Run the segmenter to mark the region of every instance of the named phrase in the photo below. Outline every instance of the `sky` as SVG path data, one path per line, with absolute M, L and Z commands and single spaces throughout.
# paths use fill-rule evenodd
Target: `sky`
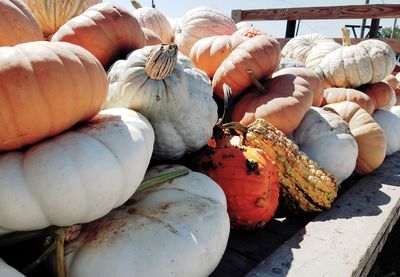
M 198 6 L 202 6 L 216 9 L 230 17 L 232 9 L 253 9 L 276 8 L 287 8 L 319 6 L 359 5 L 365 3 L 365 0 L 298 0 L 205 0 L 182 0 L 178 1 L 164 0 L 154 0 L 157 9 L 170 18 L 175 18 L 180 17 L 187 11 Z M 305 20 L 301 21 L 298 31 L 298 35 L 319 32 L 331 37 L 341 37 L 340 28 L 347 24 L 356 24 L 361 25 L 361 19 L 357 20 Z M 251 21 L 250 24 L 277 38 L 285 37 L 286 21 Z M 111 2 L 123 6 L 132 11 L 133 9 L 129 0 L 102 0 L 105 2 Z M 369 0 L 370 4 L 400 4 L 400 0 L 384 0 L 386 1 Z M 394 19 L 381 19 L 380 25 L 384 27 L 393 27 Z M 141 5 L 151 7 L 152 0 L 137 0 Z M 366 24 L 370 25 L 370 19 L 368 19 Z M 400 26 L 400 18 L 397 25 Z

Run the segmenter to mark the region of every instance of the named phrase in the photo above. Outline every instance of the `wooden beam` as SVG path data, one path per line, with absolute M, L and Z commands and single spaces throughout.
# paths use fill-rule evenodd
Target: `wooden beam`
M 366 276 L 385 242 L 387 237 L 400 215 L 400 151 L 387 158 L 379 169 L 361 179 L 335 201 L 331 209 L 319 215 L 250 272 L 246 276 L 250 277 L 263 276 L 283 276 L 287 277 L 298 276 Z
M 288 20 L 287 23 L 285 38 L 293 38 L 295 35 L 296 24 L 296 20 Z
M 243 21 L 274 20 L 296 20 L 325 19 L 356 19 L 379 18 L 400 18 L 400 4 L 371 4 L 369 5 L 355 5 L 337 6 L 293 8 L 263 9 L 241 10 L 233 10 L 232 13 L 235 17 L 231 16 L 236 22 Z

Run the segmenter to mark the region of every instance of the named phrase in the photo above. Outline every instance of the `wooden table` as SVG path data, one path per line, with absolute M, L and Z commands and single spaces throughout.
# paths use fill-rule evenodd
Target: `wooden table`
M 366 276 L 383 246 L 393 226 L 399 217 L 400 205 L 400 151 L 387 158 L 380 168 L 367 176 L 360 178 L 353 178 L 343 184 L 345 192 L 335 201 L 331 209 L 314 217 L 297 217 L 281 211 L 276 217 L 263 228 L 251 231 L 241 230 L 232 230 L 226 251 L 219 265 L 211 276 L 297 276 Z

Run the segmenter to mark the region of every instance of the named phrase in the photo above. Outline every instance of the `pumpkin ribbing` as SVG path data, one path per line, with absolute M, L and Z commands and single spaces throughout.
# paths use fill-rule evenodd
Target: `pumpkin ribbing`
M 163 44 L 156 47 L 154 47 L 150 53 L 146 63 L 145 70 L 149 77 L 156 80 L 161 80 L 171 75 L 174 68 L 177 62 L 178 49 L 176 44 Z

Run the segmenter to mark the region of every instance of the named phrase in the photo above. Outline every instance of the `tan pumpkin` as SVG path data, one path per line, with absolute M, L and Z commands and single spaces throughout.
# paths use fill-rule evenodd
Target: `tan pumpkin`
M 154 8 L 150 7 L 142 7 L 139 2 L 134 0 L 130 0 L 135 9 L 134 14 L 136 18 L 139 22 L 141 27 L 151 30 L 158 35 L 163 43 L 173 43 L 173 30 L 171 25 L 168 20 L 161 12 Z
M 338 103 L 331 104 L 324 107 L 324 109 L 335 112 L 347 122 L 349 123 L 350 132 L 357 141 L 358 149 L 358 154 L 356 163 L 355 172 L 359 174 L 367 174 L 373 171 L 379 167 L 385 159 L 386 151 L 386 140 L 384 131 L 375 121 L 370 114 L 360 107 L 357 103 L 346 101 Z
M 316 106 L 317 107 L 321 106 L 324 96 L 324 91 L 322 81 L 320 77 L 310 69 L 298 67 L 290 67 L 279 70 L 272 75 L 272 77 L 273 77 L 286 74 L 292 74 L 296 76 L 298 76 L 306 80 L 311 85 L 313 97 L 313 101 L 312 106 Z
M 106 68 L 114 61 L 124 56 L 128 53 L 136 49 L 141 48 L 145 45 L 145 36 L 136 18 L 123 8 L 117 6 L 110 3 L 103 3 L 91 7 L 82 14 L 66 22 L 52 37 L 52 41 L 63 41 L 72 43 L 83 47 L 93 54 L 101 63 Z
M 145 45 L 148 46 L 162 44 L 161 38 L 154 32 L 151 30 L 146 28 L 142 28 L 142 30 L 145 36 Z
M 215 10 L 203 7 L 199 7 L 190 10 L 184 14 L 175 27 L 174 35 L 175 37 L 175 42 L 178 46 L 179 51 L 183 54 L 189 57 L 191 49 L 195 42 L 203 38 L 218 35 L 231 35 L 237 30 L 235 22 L 229 17 Z
M 0 103 L 2 110 L 0 117 L 0 150 L 10 150 L 19 148 L 57 134 L 69 128 L 80 121 L 87 120 L 96 115 L 100 110 L 106 99 L 108 88 L 107 76 L 103 68 L 96 58 L 83 48 L 68 43 L 39 41 L 20 44 L 13 47 L 0 47 L 0 82 L 1 86 Z
M 299 124 L 305 114 L 311 106 L 313 100 L 312 87 L 305 79 L 291 74 L 280 75 L 270 79 L 263 79 L 260 83 L 259 87 L 251 87 L 243 93 L 243 96 L 238 100 L 233 109 L 232 120 L 247 125 L 253 122 L 258 118 L 262 118 L 280 130 L 285 134 L 290 134 Z
M 371 115 L 375 108 L 375 102 L 366 94 L 361 91 L 355 89 L 345 88 L 328 88 L 324 90 L 324 97 L 322 105 L 332 104 L 347 101 L 353 102 L 357 104 Z
M 28 8 L 22 0 L 0 0 L 0 46 L 13 46 L 22 43 L 26 42 L 44 40 L 40 27 L 38 23 Z
M 374 39 L 365 40 L 355 45 L 351 45 L 349 31 L 343 27 L 343 46 L 326 55 L 322 60 L 317 70 L 319 75 L 323 77 L 327 85 L 334 87 L 350 87 L 354 88 L 369 83 L 375 83 L 379 82 L 392 72 L 395 66 L 395 54 L 389 45 L 382 41 Z
M 223 84 L 226 84 L 231 87 L 233 96 L 237 97 L 256 80 L 266 77 L 269 78 L 279 65 L 281 55 L 279 43 L 272 37 L 268 35 L 258 35 L 239 45 L 223 62 L 215 73 L 212 82 L 214 91 L 219 98 L 223 99 Z
M 375 109 L 379 109 L 384 107 L 388 105 L 390 102 L 391 98 L 394 93 L 392 89 L 387 83 L 383 82 L 377 82 L 379 83 L 371 84 L 366 84 L 357 88 L 359 90 L 363 92 L 370 97 L 373 103 L 374 103 Z
M 400 80 L 397 79 L 395 75 L 391 74 L 389 74 L 389 75 L 385 77 L 382 81 L 386 83 L 394 90 L 396 90 L 400 85 Z

